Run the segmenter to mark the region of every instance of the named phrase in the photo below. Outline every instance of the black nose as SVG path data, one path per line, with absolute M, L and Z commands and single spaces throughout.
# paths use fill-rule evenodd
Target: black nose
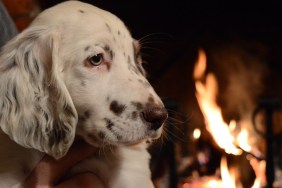
M 146 122 L 150 123 L 150 128 L 151 130 L 155 130 L 159 129 L 166 120 L 168 117 L 168 113 L 166 109 L 162 107 L 148 107 L 141 112 L 141 116 Z

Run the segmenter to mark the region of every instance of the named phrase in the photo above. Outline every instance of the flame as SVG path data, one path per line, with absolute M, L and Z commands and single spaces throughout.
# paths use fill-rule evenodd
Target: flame
M 206 186 L 204 187 L 207 188 L 218 188 L 222 187 L 222 183 L 219 181 L 215 179 L 213 180 L 208 181 Z
M 203 50 L 199 50 L 198 59 L 195 66 L 194 70 L 194 74 L 196 93 L 196 97 L 200 108 L 205 120 L 207 130 L 210 132 L 213 138 L 220 148 L 224 149 L 226 153 L 236 155 L 241 155 L 243 150 L 249 152 L 254 152 L 255 150 L 251 146 L 248 139 L 249 135 L 247 130 L 244 126 L 237 135 L 236 138 L 231 132 L 235 131 L 237 122 L 232 120 L 229 125 L 225 123 L 223 119 L 221 110 L 219 106 L 217 105 L 216 100 L 218 89 L 217 81 L 215 75 L 211 73 L 205 74 L 207 57 Z M 258 188 L 266 182 L 264 170 L 265 166 L 265 161 L 257 161 L 257 159 L 251 159 L 250 162 L 256 174 L 256 179 L 252 188 Z M 227 165 L 227 160 L 224 156 L 221 160 L 221 166 L 222 186 L 225 187 L 232 188 L 232 187 L 236 188 L 235 174 L 230 174 Z
M 228 125 L 224 121 L 221 114 L 221 109 L 216 103 L 216 97 L 218 88 L 217 83 L 215 76 L 210 72 L 206 77 L 205 84 L 198 80 L 195 82 L 196 90 L 196 97 L 198 101 L 200 108 L 203 113 L 206 122 L 207 128 L 212 135 L 217 144 L 227 153 L 237 155 L 239 155 L 243 152 L 232 143 L 234 143 L 234 139 L 230 132 Z M 194 77 L 198 79 L 203 76 L 204 72 L 203 67 L 206 68 L 206 56 L 203 50 L 199 50 L 199 57 L 194 70 Z
M 198 56 L 198 61 L 195 66 L 193 75 L 194 79 L 198 79 L 202 78 L 206 69 L 206 63 L 207 61 L 205 52 L 201 49 L 199 49 Z
M 229 173 L 228 168 L 227 161 L 226 157 L 222 157 L 220 165 L 222 180 L 222 186 L 225 187 L 232 188 L 236 188 L 235 180 L 235 176 L 233 173 L 233 175 Z
M 201 133 L 200 129 L 196 128 L 195 130 L 194 128 L 193 134 L 193 138 L 197 140 L 198 139 L 200 138 L 201 134 Z
M 238 144 L 240 147 L 241 148 L 245 151 L 249 152 L 253 149 L 252 148 L 248 143 L 248 132 L 246 128 L 243 128 L 239 134 L 238 133 L 237 140 Z
M 266 178 L 265 173 L 266 165 L 266 161 L 264 160 L 259 161 L 253 157 L 249 157 L 249 159 L 251 166 L 252 166 L 256 176 L 256 178 L 252 187 L 252 188 L 256 188 L 265 187 L 262 185 L 266 185 Z
M 211 72 L 204 77 L 206 66 L 207 60 L 206 55 L 204 51 L 200 49 L 199 51 L 198 58 L 194 70 L 194 75 L 196 92 L 196 96 L 198 103 L 206 121 L 206 125 L 208 130 L 211 134 L 218 145 L 220 147 L 225 150 L 226 153 L 230 154 L 239 155 L 242 153 L 242 149 L 245 151 L 250 152 L 255 149 L 250 146 L 248 137 L 249 135 L 247 130 L 244 126 L 234 139 L 234 134 L 230 133 L 236 129 L 236 121 L 231 119 L 229 125 L 225 123 L 223 119 L 222 114 L 220 107 L 216 104 L 216 98 L 218 91 L 218 87 L 216 77 Z M 205 78 L 205 83 L 202 82 L 203 78 Z M 258 154 L 260 152 L 254 151 Z

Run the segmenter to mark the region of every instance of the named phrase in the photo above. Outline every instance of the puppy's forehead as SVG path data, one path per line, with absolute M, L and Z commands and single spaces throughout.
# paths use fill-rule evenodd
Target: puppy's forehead
M 109 31 L 116 29 L 117 31 L 126 35 L 130 34 L 122 21 L 117 17 L 111 13 L 107 11 L 101 9 L 92 5 L 77 1 L 66 1 L 48 9 L 44 11 L 34 20 L 33 25 L 39 25 L 52 27 L 73 27 L 80 28 L 86 30 L 91 28 L 97 29 L 97 30 L 106 28 Z

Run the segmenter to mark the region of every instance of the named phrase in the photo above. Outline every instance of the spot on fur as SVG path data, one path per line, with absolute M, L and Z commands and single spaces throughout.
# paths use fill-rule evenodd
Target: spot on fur
M 105 133 L 102 131 L 101 130 L 98 134 L 98 135 L 101 140 L 105 139 Z
M 122 136 L 120 135 L 116 135 L 117 139 L 117 140 L 121 140 L 122 138 Z
M 131 103 L 137 110 L 141 110 L 143 107 L 143 106 L 140 102 L 136 102 L 132 101 Z
M 107 45 L 105 45 L 104 49 L 109 55 L 111 60 L 113 60 L 115 54 L 114 53 L 111 48 Z
M 108 25 L 110 24 L 105 23 L 105 27 L 106 26 L 108 31 L 111 33 L 112 33 L 112 30 L 110 26 Z
M 137 119 L 137 115 L 138 115 L 137 111 L 133 111 L 131 115 L 132 120 L 136 120 Z
M 92 113 L 88 110 L 87 109 L 84 113 L 84 117 L 87 119 L 90 118 L 91 114 Z
M 108 52 L 109 50 L 110 52 L 110 47 L 107 45 L 105 45 L 104 48 L 104 50 Z
M 128 69 L 129 69 L 131 73 L 136 73 L 134 74 L 139 75 L 139 72 L 135 65 L 132 65 L 131 62 L 131 60 L 128 64 Z
M 113 60 L 114 57 L 114 53 L 111 49 L 110 52 L 109 52 L 111 60 Z
M 83 10 L 79 10 L 80 13 L 85 13 L 85 11 Z
M 127 63 L 130 64 L 131 64 L 131 59 L 129 55 L 128 55 L 127 59 Z
M 152 94 L 151 93 L 147 100 L 146 106 L 150 107 L 150 106 L 154 105 L 153 106 L 156 104 L 155 99 L 154 99 Z
M 84 50 L 87 51 L 90 49 L 90 46 L 86 46 Z
M 104 49 L 110 56 L 110 58 L 112 61 L 115 55 L 112 49 L 107 45 L 104 47 Z
M 119 116 L 125 109 L 126 108 L 125 105 L 120 104 L 115 100 L 111 102 L 110 105 L 110 109 L 115 115 Z
M 155 101 L 152 95 L 151 94 L 148 98 L 148 103 L 154 103 Z
M 135 62 L 138 63 L 136 62 L 140 62 L 141 58 L 141 56 L 139 44 L 135 44 L 134 42 L 133 42 L 132 46 L 133 44 L 134 54 Z
M 110 130 L 112 130 L 112 128 L 114 125 L 114 124 L 110 119 L 106 118 L 105 118 L 106 123 L 106 127 Z
M 95 135 L 91 134 L 87 134 L 87 137 L 93 141 L 93 142 L 97 143 L 98 141 L 98 139 Z

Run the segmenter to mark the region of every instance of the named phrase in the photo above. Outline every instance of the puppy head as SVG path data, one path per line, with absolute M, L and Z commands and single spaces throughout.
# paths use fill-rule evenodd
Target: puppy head
M 58 7 L 58 12 L 65 12 L 61 10 L 66 8 L 71 17 L 67 18 L 62 14 L 62 22 L 58 25 L 64 25 L 63 47 L 60 50 L 64 62 L 66 62 L 63 73 L 65 82 L 79 116 L 79 122 L 77 128 L 77 133 L 83 137 L 90 143 L 95 145 L 108 144 L 130 144 L 137 143 L 146 139 L 159 137 L 162 131 L 162 125 L 167 117 L 167 113 L 160 99 L 151 86 L 145 77 L 145 72 L 142 66 L 142 61 L 138 42 L 134 40 L 122 21 L 110 13 L 87 4 L 83 4 L 78 2 L 69 2 Z M 56 18 L 61 17 L 56 14 Z
M 142 67 L 138 44 L 132 37 L 122 22 L 115 16 L 110 13 L 87 4 L 75 1 L 70 1 L 58 5 L 41 13 L 28 28 L 5 46 L 1 53 L 0 76 L 0 106 L 2 113 L 0 117 L 0 123 L 2 130 L 18 143 L 26 147 L 34 148 L 47 153 L 57 158 L 62 157 L 66 152 L 73 141 L 75 131 L 93 145 L 108 144 L 133 144 L 149 138 L 160 136 L 162 125 L 167 117 L 167 113 L 161 101 L 145 78 L 145 73 Z

